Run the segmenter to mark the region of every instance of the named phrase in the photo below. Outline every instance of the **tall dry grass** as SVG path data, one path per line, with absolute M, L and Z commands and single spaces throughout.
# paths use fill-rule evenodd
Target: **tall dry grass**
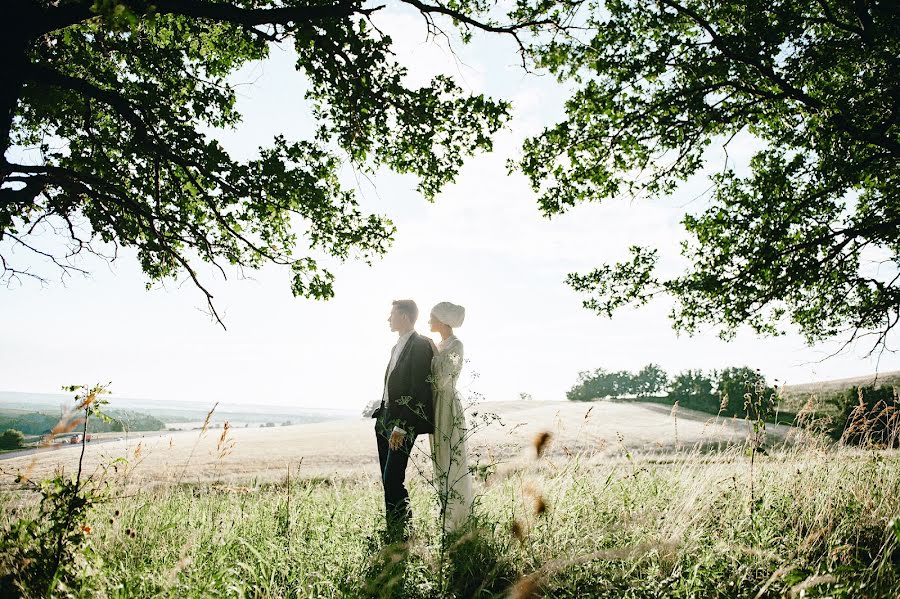
M 833 443 L 810 427 L 792 432 L 786 443 L 773 444 L 748 422 L 748 439 L 711 451 L 700 444 L 661 455 L 640 455 L 629 449 L 627 438 L 620 439 L 618 455 L 610 456 L 608 448 L 565 453 L 555 446 L 555 435 L 546 432 L 534 439 L 531 462 L 500 464 L 477 482 L 477 516 L 446 544 L 432 487 L 419 476 L 410 481 L 416 533 L 411 544 L 383 546 L 378 539 L 383 507 L 379 481 L 368 478 L 307 478 L 289 469 L 281 482 L 266 483 L 250 479 L 239 485 L 179 484 L 115 495 L 94 508 L 86 537 L 91 553 L 99 557 L 84 574 L 84 588 L 72 587 L 71 596 L 148 597 L 435 597 L 441 595 L 456 597 L 900 597 L 900 523 L 900 453 L 878 447 L 876 437 L 859 448 Z M 36 508 L 8 493 L 2 496 L 4 529 Z M 218 447 L 223 455 L 232 450 L 224 430 Z

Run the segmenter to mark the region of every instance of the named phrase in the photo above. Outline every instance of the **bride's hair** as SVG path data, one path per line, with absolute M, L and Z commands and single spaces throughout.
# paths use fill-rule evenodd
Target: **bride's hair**
M 402 300 L 394 300 L 392 303 L 393 308 L 405 314 L 409 317 L 411 323 L 415 323 L 418 316 L 418 307 L 414 301 L 410 299 L 406 299 Z

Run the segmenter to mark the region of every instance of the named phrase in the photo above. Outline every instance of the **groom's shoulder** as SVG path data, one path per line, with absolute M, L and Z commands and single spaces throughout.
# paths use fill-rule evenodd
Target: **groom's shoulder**
M 416 333 L 412 339 L 413 342 L 418 348 L 423 349 L 427 348 L 430 351 L 432 351 L 432 347 L 430 343 L 427 338 L 420 334 Z

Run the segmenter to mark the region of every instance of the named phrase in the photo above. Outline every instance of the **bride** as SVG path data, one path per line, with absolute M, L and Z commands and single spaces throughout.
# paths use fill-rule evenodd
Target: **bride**
M 464 307 L 447 302 L 440 302 L 432 309 L 429 320 L 430 330 L 439 333 L 442 339 L 435 352 L 432 362 L 432 373 L 434 385 L 435 432 L 429 436 L 434 474 L 434 483 L 438 493 L 444 530 L 450 532 L 465 522 L 471 512 L 473 500 L 472 475 L 468 468 L 466 448 L 466 422 L 456 385 L 463 363 L 463 345 L 452 329 L 461 326 L 465 315 Z

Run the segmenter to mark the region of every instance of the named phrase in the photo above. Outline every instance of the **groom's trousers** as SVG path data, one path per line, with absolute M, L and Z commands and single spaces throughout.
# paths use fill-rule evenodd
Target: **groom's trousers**
M 411 518 L 411 511 L 408 492 L 405 486 L 405 475 L 409 458 L 415 439 L 409 433 L 405 436 L 401 447 L 396 450 L 390 450 L 388 440 L 391 433 L 377 421 L 375 427 L 384 492 L 387 531 L 389 535 L 397 537 L 405 537 L 406 526 Z

